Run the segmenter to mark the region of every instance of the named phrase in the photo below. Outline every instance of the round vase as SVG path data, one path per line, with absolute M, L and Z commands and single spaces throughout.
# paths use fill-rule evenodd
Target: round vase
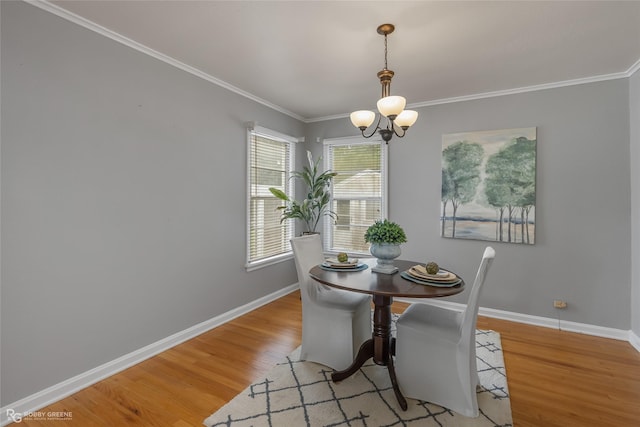
M 371 254 L 377 258 L 377 266 L 371 269 L 372 271 L 381 273 L 390 274 L 394 273 L 399 270 L 393 264 L 394 259 L 400 256 L 401 252 L 400 245 L 396 244 L 388 244 L 384 243 L 382 244 L 371 244 L 370 250 Z

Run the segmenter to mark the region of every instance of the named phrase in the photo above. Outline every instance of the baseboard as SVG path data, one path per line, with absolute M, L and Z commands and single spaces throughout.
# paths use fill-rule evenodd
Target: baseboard
M 488 317 L 495 318 L 521 323 L 573 332 L 630 342 L 640 353 L 640 340 L 635 334 L 635 344 L 632 340 L 632 331 L 604 327 L 562 320 L 555 318 L 549 318 L 518 313 L 488 308 L 479 307 L 479 315 Z M 462 311 L 466 305 L 448 301 L 432 299 L 427 303 L 461 311 Z M 394 300 L 409 303 L 416 303 L 425 302 L 418 299 L 402 298 L 397 298 Z
M 629 331 L 629 341 L 632 346 L 639 352 L 640 352 L 640 337 L 633 332 L 634 331 Z
M 12 422 L 17 421 L 19 416 L 23 414 L 29 414 L 66 397 L 76 392 L 160 353 L 234 319 L 274 300 L 295 291 L 300 287 L 296 283 L 244 305 L 234 309 L 158 341 L 90 370 L 5 406 L 0 409 L 0 425 L 4 426 Z M 14 414 L 15 419 L 10 418 L 10 414 Z M 46 413 L 40 416 L 46 417 Z
M 162 352 L 275 300 L 298 289 L 298 284 L 294 284 L 259 299 L 227 312 L 156 342 L 102 365 L 12 403 L 0 409 L 0 426 L 4 426 L 15 420 L 9 419 L 9 414 L 28 414 L 68 396 L 78 391 Z M 627 341 L 640 353 L 640 338 L 632 331 L 628 331 L 554 319 L 480 307 L 479 314 L 483 316 L 502 319 L 516 322 L 552 328 Z M 442 300 L 431 300 L 429 303 L 462 311 L 466 305 Z M 395 300 L 410 303 L 422 301 L 408 298 L 399 298 Z

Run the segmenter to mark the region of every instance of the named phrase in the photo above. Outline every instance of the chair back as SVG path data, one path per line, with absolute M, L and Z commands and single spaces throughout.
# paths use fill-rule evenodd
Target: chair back
M 292 238 L 290 241 L 294 255 L 299 284 L 303 301 L 312 300 L 317 300 L 317 296 L 320 284 L 312 280 L 309 275 L 309 270 L 313 267 L 324 262 L 324 255 L 321 238 L 319 234 L 313 234 Z
M 463 340 L 469 340 L 470 349 L 475 350 L 475 331 L 477 323 L 477 317 L 479 306 L 479 297 L 489 269 L 495 257 L 495 251 L 492 247 L 488 246 L 485 250 L 473 284 L 466 308 L 463 314 L 461 325 L 462 329 L 461 336 Z

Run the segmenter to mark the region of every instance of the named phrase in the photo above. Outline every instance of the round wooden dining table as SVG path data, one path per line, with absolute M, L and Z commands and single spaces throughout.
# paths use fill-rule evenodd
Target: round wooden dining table
M 451 296 L 461 293 L 464 289 L 465 285 L 464 281 L 451 287 L 430 286 L 416 283 L 402 277 L 399 273 L 421 263 L 407 260 L 395 260 L 394 265 L 400 270 L 393 274 L 376 273 L 370 268 L 376 265 L 376 260 L 372 258 L 360 260 L 370 267 L 360 271 L 331 271 L 323 269 L 320 265 L 314 266 L 309 273 L 314 280 L 333 288 L 372 295 L 374 306 L 372 338 L 362 344 L 351 366 L 341 371 L 332 372 L 332 378 L 334 382 L 342 381 L 357 372 L 370 357 L 378 365 L 387 366 L 393 389 L 402 410 L 407 410 L 407 403 L 399 388 L 395 373 L 393 357 L 394 339 L 391 334 L 392 317 L 391 312 L 391 307 L 394 297 L 420 298 L 435 298 Z

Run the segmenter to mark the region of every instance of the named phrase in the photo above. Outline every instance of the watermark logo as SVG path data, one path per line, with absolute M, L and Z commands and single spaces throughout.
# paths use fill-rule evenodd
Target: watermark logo
M 6 410 L 6 415 L 7 419 L 15 423 L 20 423 L 23 421 L 67 421 L 72 420 L 72 411 L 30 411 L 22 413 L 10 408 Z
M 22 414 L 12 409 L 8 409 L 7 408 L 6 413 L 7 418 L 11 420 L 15 423 L 20 423 L 22 420 Z

